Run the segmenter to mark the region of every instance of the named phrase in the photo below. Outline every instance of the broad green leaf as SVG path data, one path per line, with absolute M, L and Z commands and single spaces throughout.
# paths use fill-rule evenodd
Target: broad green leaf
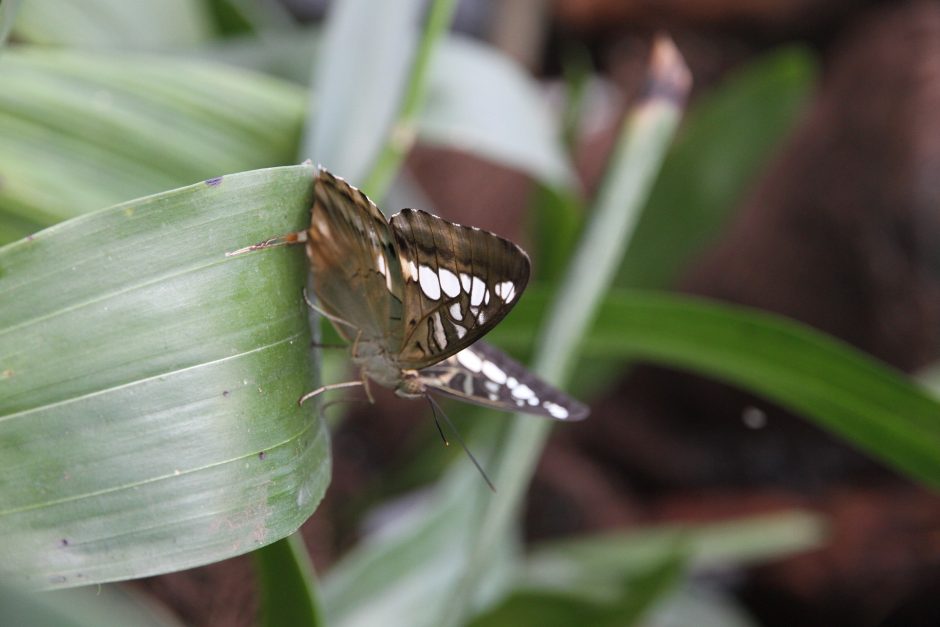
M 899 372 L 835 338 L 780 316 L 743 307 L 684 296 L 616 290 L 608 294 L 584 343 L 584 351 L 594 357 L 614 357 L 647 361 L 687 370 L 749 390 L 806 417 L 872 455 L 932 487 L 940 487 L 940 403 L 925 388 Z M 545 294 L 536 288 L 528 290 L 511 315 L 490 334 L 498 342 L 524 347 L 533 338 L 532 321 L 539 319 L 547 304 Z
M 310 334 L 301 291 L 307 274 L 303 250 L 284 248 L 231 257 L 224 254 L 268 237 L 302 228 L 308 219 L 314 167 L 298 166 L 231 175 L 134 201 L 68 221 L 0 249 L 0 538 L 0 574 L 37 587 L 72 586 L 178 570 L 250 551 L 292 533 L 315 509 L 330 478 L 329 436 L 311 406 L 299 408 L 295 401 L 315 383 L 308 351 Z
M 24 3 L 15 28 L 16 36 L 31 43 L 60 45 L 85 48 L 159 50 L 193 46 L 208 40 L 213 32 L 204 1 L 196 0 L 30 0 Z
M 261 548 L 253 553 L 259 581 L 261 614 L 260 624 L 265 627 L 280 627 L 286 625 L 301 625 L 305 627 L 323 627 L 324 623 L 313 568 L 308 551 L 299 532 Z
M 804 47 L 791 47 L 773 52 L 734 74 L 690 108 L 681 132 L 668 154 L 637 225 L 636 236 L 622 263 L 617 284 L 626 287 L 665 287 L 674 282 L 686 264 L 718 234 L 771 155 L 795 122 L 815 81 L 816 61 Z
M 19 48 L 0 54 L 0 178 L 0 236 L 20 237 L 55 222 L 135 197 L 155 193 L 228 172 L 293 162 L 302 117 L 301 90 L 288 83 L 213 63 L 130 55 L 119 57 L 88 53 Z

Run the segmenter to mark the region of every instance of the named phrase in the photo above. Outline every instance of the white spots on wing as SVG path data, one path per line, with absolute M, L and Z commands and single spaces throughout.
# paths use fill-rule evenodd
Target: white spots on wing
M 467 331 L 466 327 L 458 324 L 454 324 L 453 326 L 457 334 L 458 339 L 462 339 L 466 335 Z
M 520 384 L 513 387 L 512 392 L 512 396 L 518 399 L 528 400 L 535 397 L 535 392 L 531 388 L 524 384 Z
M 483 302 L 486 289 L 485 283 L 477 277 L 473 275 L 472 280 L 472 289 L 470 293 L 470 300 L 471 306 L 478 307 Z
M 530 406 L 535 406 L 539 404 L 539 400 L 537 397 L 534 396 L 530 398 L 527 401 Z
M 457 276 L 451 271 L 445 268 L 440 268 L 438 272 L 440 279 L 440 286 L 444 293 L 449 297 L 456 297 L 460 292 L 460 284 Z
M 446 348 L 447 344 L 446 336 L 444 330 L 440 314 L 440 312 L 435 311 L 431 317 L 433 337 L 440 348 Z
M 450 315 L 453 320 L 459 321 L 463 321 L 463 315 L 461 307 L 459 302 L 454 302 L 449 308 Z
M 460 278 L 460 281 L 464 292 L 470 294 L 471 284 L 471 279 L 469 275 L 463 272 L 459 274 Z
M 568 418 L 569 414 L 568 410 L 559 404 L 549 401 L 542 402 L 542 407 L 546 409 L 552 417 L 559 419 L 564 419 Z
M 466 349 L 457 353 L 456 357 L 458 361 L 462 366 L 475 373 L 479 373 L 483 367 L 483 360 L 475 353 L 468 349 Z
M 490 393 L 495 394 L 499 391 L 500 385 L 492 381 L 485 381 L 484 386 Z
M 412 260 L 408 260 L 405 266 L 407 274 L 406 279 L 413 281 L 418 281 L 418 272 L 417 268 L 415 264 Z
M 486 290 L 484 298 L 484 303 L 487 307 L 488 306 L 490 301 L 490 290 Z
M 518 380 L 516 378 L 509 376 L 506 382 L 506 385 L 511 388 L 515 388 L 518 384 Z
M 419 283 L 422 290 L 426 297 L 432 300 L 438 300 L 441 295 L 441 286 L 437 274 L 429 266 L 421 265 L 418 272 Z
M 506 303 L 511 303 L 515 296 L 515 289 L 514 284 L 510 281 L 506 281 L 499 283 L 495 286 L 494 291 L 498 297 L 502 299 Z
M 378 272 L 385 276 L 385 281 L 387 289 L 391 292 L 392 290 L 392 278 L 391 274 L 388 270 L 386 260 L 384 254 L 380 253 L 376 255 L 376 263 Z
M 494 401 L 498 400 L 498 394 L 490 392 L 488 395 L 489 400 Z
M 328 223 L 324 220 L 318 220 L 314 223 L 317 229 L 325 238 L 330 238 L 331 232 Z
M 507 376 L 505 372 L 494 363 L 488 360 L 483 362 L 482 373 L 489 379 L 499 384 L 505 384 L 507 380 Z

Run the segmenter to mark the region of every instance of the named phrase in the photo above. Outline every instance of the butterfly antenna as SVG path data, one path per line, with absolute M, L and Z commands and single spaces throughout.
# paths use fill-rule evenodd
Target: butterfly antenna
M 478 461 L 469 449 L 457 430 L 446 414 L 438 403 L 430 394 L 424 395 L 428 400 L 434 414 L 435 421 L 437 424 L 437 416 L 438 412 L 454 435 L 455 439 L 457 440 L 479 472 L 490 489 L 495 493 L 496 489 L 494 485 Z M 438 423 L 438 428 L 440 431 L 440 426 Z M 441 434 L 443 438 L 442 430 Z
M 435 425 L 444 444 L 444 445 L 449 447 L 450 444 L 445 435 L 442 428 L 440 423 L 437 417 L 437 411 L 433 402 L 431 402 L 431 398 L 428 394 L 426 397 L 429 401 L 431 407 Z
M 297 244 L 306 242 L 307 238 L 307 231 L 298 231 L 275 237 L 263 241 L 237 250 L 225 253 L 226 258 L 258 250 L 280 246 Z

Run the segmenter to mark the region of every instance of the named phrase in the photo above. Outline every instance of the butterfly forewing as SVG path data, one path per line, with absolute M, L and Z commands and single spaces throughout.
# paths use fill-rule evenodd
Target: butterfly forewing
M 349 323 L 333 325 L 348 340 L 365 339 L 379 340 L 386 346 L 396 347 L 401 344 L 402 280 L 397 251 L 387 221 L 378 209 L 362 192 L 321 168 L 315 186 L 315 198 L 307 242 L 307 252 L 311 265 L 315 292 L 321 306 L 329 313 Z M 363 338 L 356 338 L 360 331 Z
M 403 282 L 403 332 L 398 361 L 404 369 L 421 369 L 457 353 L 472 344 L 497 324 L 514 305 L 525 286 L 529 276 L 530 262 L 525 252 L 510 241 L 482 230 L 455 224 L 418 210 L 404 210 L 391 218 L 390 226 L 397 245 Z
M 588 414 L 588 408 L 540 379 L 502 352 L 484 342 L 478 342 L 445 360 L 419 371 L 420 379 L 427 387 L 464 401 L 501 410 L 529 413 L 567 421 L 584 419 Z

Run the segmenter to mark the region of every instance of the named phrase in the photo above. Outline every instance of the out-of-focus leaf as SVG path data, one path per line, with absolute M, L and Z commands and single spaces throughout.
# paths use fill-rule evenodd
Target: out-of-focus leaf
M 696 627 L 759 627 L 758 623 L 751 618 L 733 599 L 718 591 L 701 586 L 686 585 L 669 599 L 655 608 L 645 621 L 646 627 L 688 627 L 692 624 Z
M 683 564 L 680 555 L 665 555 L 662 561 L 628 577 L 625 584 L 620 584 L 620 594 L 613 600 L 592 599 L 586 596 L 560 590 L 519 590 L 495 607 L 470 622 L 470 627 L 499 627 L 517 625 L 537 625 L 541 627 L 566 627 L 572 625 L 590 625 L 594 627 L 629 627 L 638 623 L 645 613 L 676 585 L 683 573 Z
M 928 485 L 940 488 L 940 402 L 913 380 L 839 340 L 791 320 L 752 309 L 683 296 L 614 290 L 607 296 L 584 343 L 584 351 L 596 357 L 612 357 L 642 360 L 688 370 L 746 389 L 790 409 L 851 442 L 863 450 Z M 533 338 L 532 326 L 547 306 L 547 299 L 537 288 L 528 290 L 510 315 L 491 334 L 496 342 L 525 347 Z
M 616 284 L 627 287 L 664 287 L 674 282 L 682 268 L 718 233 L 772 153 L 792 127 L 814 82 L 816 71 L 815 60 L 805 48 L 787 48 L 769 54 L 727 80 L 690 108 L 681 132 L 666 158 L 637 227 L 633 243 L 623 260 Z
M 376 524 L 379 531 L 370 535 L 325 575 L 322 587 L 328 625 L 332 627 L 370 627 L 377 624 L 404 625 L 411 627 L 433 627 L 446 602 L 445 592 L 453 586 L 467 557 L 466 537 L 474 520 L 473 512 L 479 509 L 482 493 L 472 489 L 481 478 L 461 473 L 452 473 L 442 479 L 430 493 L 418 494 L 385 508 Z M 507 543 L 498 558 L 491 562 L 487 586 L 470 604 L 483 603 L 500 595 L 509 578 L 509 560 L 516 555 L 516 546 Z
M 280 627 L 286 625 L 301 625 L 305 627 L 322 627 L 324 623 L 313 568 L 309 554 L 299 532 L 261 548 L 253 553 L 258 574 L 261 602 L 261 626 L 266 627 Z
M 451 37 L 440 49 L 434 60 L 428 100 L 419 123 L 419 137 L 423 141 L 458 149 L 531 173 L 552 187 L 570 187 L 574 185 L 572 170 L 562 146 L 561 133 L 543 94 L 533 80 L 513 61 L 489 47 L 460 37 Z
M 195 46 L 208 40 L 212 34 L 212 26 L 204 2 L 197 0 L 60 0 L 30 0 L 24 4 L 14 30 L 18 37 L 31 43 L 61 45 L 73 47 L 119 49 L 158 50 Z
M 561 384 L 572 370 L 582 336 L 588 331 L 592 316 L 600 304 L 618 265 L 621 254 L 629 245 L 637 211 L 643 201 L 680 118 L 685 96 L 690 86 L 690 76 L 681 55 L 669 39 L 662 36 L 655 41 L 648 76 L 648 90 L 624 121 L 614 154 L 590 221 L 586 227 L 565 277 L 549 308 L 550 314 L 541 330 L 532 370 L 553 384 Z M 486 578 L 487 564 L 494 557 L 496 548 L 512 534 L 522 500 L 551 427 L 548 421 L 533 420 L 531 416 L 518 416 L 498 442 L 499 458 L 494 479 L 500 491 L 488 502 L 470 539 L 470 558 L 459 583 L 453 590 L 438 622 L 448 627 L 458 625 L 466 615 L 468 601 L 474 597 Z
M 0 585 L 0 626 L 9 627 L 182 627 L 180 623 L 163 608 L 153 601 L 124 588 L 114 586 L 96 587 L 40 593 Z
M 771 560 L 816 548 L 825 541 L 825 525 L 819 517 L 805 512 L 793 511 L 723 522 L 697 525 L 668 525 L 545 543 L 535 548 L 526 561 L 519 581 L 522 587 L 551 588 L 593 594 L 606 589 L 627 577 L 637 576 L 657 567 L 680 548 L 689 568 L 695 570 L 742 565 Z
M 306 225 L 312 194 L 313 167 L 298 166 L 232 175 L 134 201 L 63 223 L 0 249 L 0 538 L 0 574 L 36 587 L 73 586 L 183 569 L 249 551 L 292 533 L 315 509 L 330 478 L 328 434 L 310 407 L 298 408 L 296 400 L 315 383 L 308 352 L 310 335 L 301 291 L 307 273 L 303 250 L 283 248 L 226 258 L 226 252 Z
M 145 194 L 155 193 L 228 172 L 293 162 L 302 115 L 301 89 L 284 82 L 212 63 L 129 55 L 118 58 L 97 54 L 17 48 L 0 55 L 0 217 L 0 236 L 24 236 L 32 229 Z
M 405 0 L 377 3 L 371 0 L 345 0 L 332 5 L 311 83 L 316 98 L 311 100 L 307 127 L 302 145 L 303 158 L 309 158 L 353 182 L 361 185 L 387 137 L 399 106 L 415 46 L 418 22 L 426 3 L 422 0 Z
M 0 47 L 4 46 L 13 27 L 14 21 L 21 4 L 21 0 L 6 0 L 0 3 Z

